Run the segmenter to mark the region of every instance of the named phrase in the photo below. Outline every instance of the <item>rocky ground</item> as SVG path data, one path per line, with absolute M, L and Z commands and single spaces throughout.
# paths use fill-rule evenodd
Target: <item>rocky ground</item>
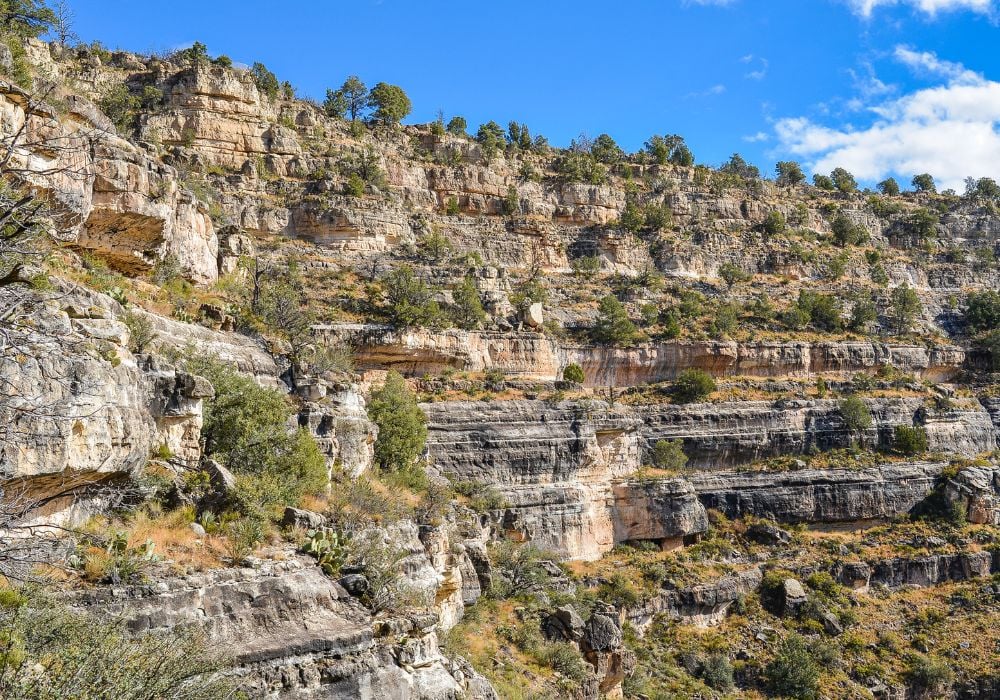
M 251 72 L 191 56 L 153 57 L 27 41 L 34 86 L 0 83 L 0 127 L 33 135 L 13 148 L 23 185 L 47 195 L 53 215 L 43 256 L 33 261 L 48 282 L 0 290 L 20 321 L 0 363 L 6 394 L 0 473 L 5 496 L 31 503 L 15 524 L 73 532 L 54 539 L 73 553 L 36 566 L 77 610 L 121 615 L 135 634 L 196 627 L 226 656 L 224 673 L 253 698 L 805 697 L 847 698 L 997 697 L 1000 611 L 1000 414 L 988 328 L 969 325 L 969 295 L 997 288 L 998 202 L 952 193 L 839 193 L 703 167 L 659 164 L 638 156 L 607 165 L 601 177 L 567 176 L 567 151 L 509 145 L 492 155 L 478 140 L 427 126 L 372 127 L 329 116 L 315 103 L 263 92 Z M 288 397 L 289 427 L 301 427 L 321 452 L 330 486 L 270 514 L 265 529 L 244 547 L 228 517 L 239 479 L 215 459 L 204 435 L 222 390 L 199 373 L 197 361 L 211 359 Z M 427 421 L 419 480 L 379 467 L 370 398 L 391 370 L 404 375 Z M 599 336 L 609 294 L 637 327 L 617 338 Z M 678 393 L 693 369 L 712 381 L 694 398 Z M 817 292 L 836 308 L 823 317 L 802 300 Z M 895 291 L 915 291 L 916 307 L 901 315 Z M 844 242 L 844 226 L 865 234 Z

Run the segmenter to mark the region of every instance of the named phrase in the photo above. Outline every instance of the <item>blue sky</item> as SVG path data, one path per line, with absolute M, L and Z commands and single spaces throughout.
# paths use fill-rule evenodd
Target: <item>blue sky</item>
M 70 0 L 80 38 L 136 51 L 173 49 L 197 40 L 241 63 L 261 61 L 304 95 L 317 98 L 353 73 L 371 85 L 381 80 L 402 85 L 415 105 L 409 122 L 430 121 L 441 108 L 447 116 L 462 114 L 473 125 L 493 118 L 502 124 L 514 118 L 561 146 L 580 133 L 610 133 L 628 150 L 638 149 L 652 133 L 678 133 L 686 137 L 698 161 L 716 166 L 736 150 L 770 174 L 776 159 L 795 159 L 825 172 L 842 164 L 870 183 L 890 173 L 907 180 L 915 172 L 929 171 L 948 186 L 959 186 L 964 175 L 1000 177 L 1000 19 L 1000 0 L 618 0 L 546 0 L 479 3 L 438 0 L 368 0 L 278 3 L 255 0 L 174 0 L 168 4 L 127 0 Z

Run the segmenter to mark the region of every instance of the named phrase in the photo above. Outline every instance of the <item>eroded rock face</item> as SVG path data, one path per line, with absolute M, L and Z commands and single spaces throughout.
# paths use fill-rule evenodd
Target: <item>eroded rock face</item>
M 1000 469 L 992 468 L 971 467 L 960 470 L 955 477 L 948 480 L 944 493 L 948 500 L 962 505 L 968 521 L 972 523 L 1000 525 Z
M 762 571 L 755 567 L 750 569 L 709 582 L 678 590 L 663 590 L 650 599 L 626 611 L 627 617 L 640 632 L 645 630 L 657 615 L 664 615 L 668 618 L 703 627 L 718 624 L 726 615 L 732 604 L 742 596 L 754 591 L 758 588 L 762 580 Z
M 136 475 L 154 449 L 164 446 L 184 462 L 197 462 L 203 399 L 211 395 L 211 388 L 203 379 L 184 373 L 147 367 L 128 350 L 129 330 L 121 320 L 124 309 L 108 297 L 69 284 L 55 293 L 18 292 L 26 314 L 13 333 L 21 347 L 18 352 L 5 352 L 0 363 L 0 375 L 8 389 L 2 407 L 5 432 L 0 454 L 0 480 L 7 490 L 19 492 L 39 506 L 33 517 L 52 522 L 72 521 L 87 516 L 88 494 L 106 483 Z M 13 290 L 0 290 L 11 302 Z
M 15 152 L 15 164 L 28 170 L 27 179 L 38 189 L 52 194 L 63 225 L 60 238 L 107 260 L 114 267 L 130 273 L 147 270 L 168 255 L 175 258 L 187 277 L 204 284 L 218 278 L 216 234 L 206 205 L 179 184 L 178 173 L 116 134 L 107 119 L 87 101 L 77 96 L 68 101 L 69 113 L 61 119 L 50 107 L 33 102 L 26 93 L 6 82 L 0 82 L 0 127 L 7 138 L 26 126 Z
M 873 426 L 859 437 L 848 432 L 835 401 L 826 400 L 610 407 L 599 401 L 553 404 L 537 401 L 455 402 L 424 404 L 429 420 L 429 454 L 443 473 L 496 485 L 511 504 L 501 519 L 505 528 L 534 543 L 577 558 L 595 558 L 618 542 L 632 539 L 681 540 L 705 531 L 704 514 L 680 479 L 645 485 L 628 482 L 642 465 L 645 450 L 658 440 L 681 439 L 691 467 L 720 472 L 687 475 L 703 505 L 730 514 L 750 514 L 794 521 L 842 521 L 889 517 L 909 510 L 929 491 L 943 464 L 889 465 L 872 470 L 821 472 L 806 470 L 786 473 L 726 471 L 758 459 L 847 446 L 859 438 L 865 445 L 889 445 L 895 425 L 910 425 L 921 415 L 934 450 L 968 455 L 993 450 L 997 440 L 986 411 L 953 412 L 939 418 L 923 415 L 921 399 L 870 399 Z
M 560 379 L 562 368 L 574 362 L 584 369 L 585 385 L 627 387 L 670 380 L 686 369 L 702 369 L 715 376 L 806 377 L 821 373 L 866 371 L 888 366 L 935 381 L 945 381 L 957 374 L 965 359 L 965 351 L 953 346 L 933 348 L 872 342 L 786 343 L 738 343 L 730 341 L 668 341 L 625 348 L 565 344 L 541 333 L 449 330 L 397 329 L 369 324 L 340 324 L 319 327 L 318 334 L 323 341 L 332 345 L 350 344 L 356 350 L 359 369 L 391 368 L 411 376 L 439 373 L 447 368 L 475 372 L 498 370 L 512 377 L 549 381 Z
M 705 507 L 718 510 L 728 517 L 757 516 L 784 522 L 847 522 L 890 518 L 908 512 L 929 494 L 946 463 L 921 462 L 905 464 L 888 464 L 875 468 L 856 470 L 817 470 L 807 469 L 791 472 L 723 472 L 694 474 L 689 478 Z

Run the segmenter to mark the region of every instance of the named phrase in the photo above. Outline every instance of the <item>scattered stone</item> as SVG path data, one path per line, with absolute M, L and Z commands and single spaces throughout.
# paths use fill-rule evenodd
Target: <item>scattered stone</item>
M 755 523 L 748 528 L 747 535 L 752 541 L 770 546 L 788 543 L 791 539 L 791 534 L 787 531 L 771 523 Z
M 839 635 L 843 632 L 843 628 L 837 616 L 831 612 L 827 611 L 822 614 L 820 619 L 827 634 L 834 636 Z
M 576 642 L 583 638 L 585 627 L 585 622 L 572 606 L 566 605 L 558 608 L 544 619 L 542 623 L 542 630 L 546 638 L 555 641 L 562 640 Z
M 207 533 L 204 527 L 200 523 L 195 522 L 190 524 L 190 528 L 194 533 L 197 537 L 202 538 L 206 537 Z
M 782 610 L 784 615 L 792 615 L 796 614 L 803 604 L 807 603 L 807 595 L 801 583 L 797 580 L 792 578 L 784 579 L 782 591 L 783 599 Z
M 291 507 L 286 507 L 281 523 L 282 527 L 293 528 L 299 528 L 308 530 L 322 528 L 326 523 L 326 517 L 321 514 L 308 510 Z
M 535 329 L 542 327 L 544 322 L 543 313 L 543 306 L 539 301 L 528 306 L 523 313 L 522 319 L 525 325 Z
M 358 597 L 365 594 L 369 589 L 370 585 L 368 580 L 364 575 L 352 573 L 341 577 L 338 582 L 351 596 Z

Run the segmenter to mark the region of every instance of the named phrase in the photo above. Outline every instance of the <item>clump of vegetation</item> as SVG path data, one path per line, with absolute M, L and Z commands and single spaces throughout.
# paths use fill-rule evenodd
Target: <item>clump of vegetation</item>
M 596 342 L 613 345 L 627 344 L 636 340 L 639 334 L 638 330 L 629 317 L 625 308 L 619 300 L 613 295 L 609 294 L 601 299 L 598 312 L 598 318 L 592 331 L 591 335 Z
M 408 478 L 413 485 L 425 485 L 426 477 L 416 460 L 423 451 L 427 436 L 426 417 L 417 404 L 416 397 L 406 384 L 404 378 L 395 371 L 388 373 L 384 385 L 373 393 L 368 404 L 368 416 L 379 428 L 375 446 L 375 460 L 383 471 L 398 473 Z
M 698 369 L 688 369 L 681 372 L 673 383 L 671 390 L 674 399 L 680 403 L 690 403 L 702 401 L 710 395 L 716 388 L 716 384 L 713 378 L 708 372 Z
M 159 634 L 137 634 L 127 629 L 125 620 L 74 611 L 55 600 L 25 589 L 21 591 L 5 590 L 0 595 L 0 696 L 11 698 L 114 698 L 124 700 L 147 700 L 151 698 L 183 697 L 189 700 L 212 700 L 238 697 L 233 682 L 217 674 L 225 662 L 194 628 Z
M 921 454 L 927 451 L 929 445 L 929 441 L 926 429 L 921 426 L 909 426 L 899 425 L 894 428 L 893 443 L 893 448 L 898 452 L 906 456 L 913 456 Z
M 288 430 L 293 409 L 285 396 L 275 390 L 259 386 L 251 377 L 240 374 L 228 365 L 210 358 L 197 358 L 186 361 L 189 371 L 206 377 L 215 389 L 215 396 L 205 401 L 203 433 L 206 454 L 216 459 L 238 476 L 238 488 L 234 496 L 236 507 L 249 516 L 264 517 L 275 506 L 298 505 L 304 495 L 321 493 L 327 485 L 327 472 L 324 458 L 311 435 L 304 429 Z
M 688 461 L 688 457 L 683 450 L 683 441 L 679 439 L 673 440 L 659 440 L 654 444 L 652 452 L 652 462 L 655 467 L 668 470 L 680 470 L 684 468 Z
M 583 384 L 585 380 L 585 375 L 581 366 L 575 363 L 571 363 L 565 367 L 563 371 L 563 378 L 565 381 L 572 382 L 579 384 Z
M 775 657 L 764 670 L 770 687 L 777 695 L 802 700 L 813 700 L 818 697 L 820 673 L 820 669 L 806 641 L 800 635 L 792 634 L 782 641 Z

